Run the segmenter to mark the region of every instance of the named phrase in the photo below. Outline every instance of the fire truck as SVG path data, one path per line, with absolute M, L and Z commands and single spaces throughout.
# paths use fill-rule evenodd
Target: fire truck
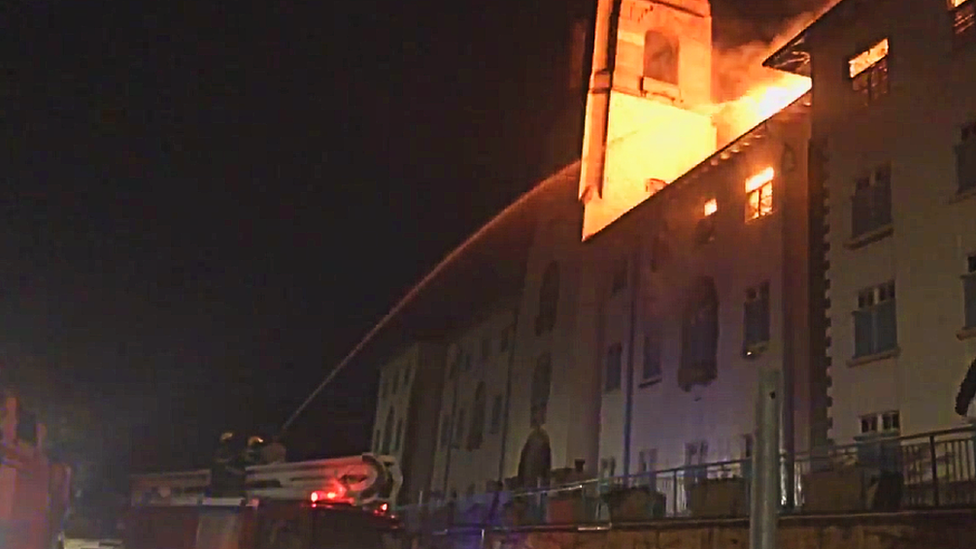
M 389 546 L 399 529 L 399 521 L 392 511 L 402 480 L 396 460 L 390 457 L 365 454 L 341 458 L 251 466 L 246 469 L 244 497 L 210 497 L 206 495 L 210 480 L 210 470 L 203 470 L 133 476 L 130 511 L 125 521 L 123 539 L 125 549 L 288 549 L 337 548 L 377 549 Z
M 0 546 L 4 549 L 50 549 L 60 533 L 61 522 L 67 510 L 70 494 L 71 469 L 65 465 L 51 462 L 43 450 L 46 434 L 44 425 L 36 421 L 35 416 L 23 408 L 16 397 L 7 395 L 0 399 Z

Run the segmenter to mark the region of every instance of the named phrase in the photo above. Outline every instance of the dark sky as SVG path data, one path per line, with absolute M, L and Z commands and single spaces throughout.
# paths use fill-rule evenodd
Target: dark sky
M 213 439 L 223 427 L 269 429 L 281 423 L 324 375 L 409 287 L 447 252 L 559 162 L 578 154 L 578 136 L 552 133 L 579 113 L 578 102 L 566 88 L 569 28 L 572 15 L 593 10 L 588 0 L 270 2 L 7 0 L 0 9 L 3 49 L 0 97 L 3 137 L 0 196 L 0 355 L 7 364 L 36 359 L 126 422 L 114 435 L 120 461 L 141 469 L 205 464 Z M 375 372 L 358 370 L 342 374 L 300 421 L 289 445 L 299 454 L 350 454 L 366 448 L 372 419 Z M 777 19 L 786 8 L 757 10 L 755 0 L 736 19 Z

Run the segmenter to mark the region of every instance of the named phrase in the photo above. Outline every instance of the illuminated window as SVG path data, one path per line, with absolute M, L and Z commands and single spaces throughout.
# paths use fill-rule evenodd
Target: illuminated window
M 863 357 L 893 350 L 897 347 L 897 332 L 895 288 L 895 283 L 891 281 L 875 287 L 865 289 L 858 293 L 858 308 L 853 312 L 854 320 L 855 357 Z
M 891 202 L 891 168 L 889 164 L 882 164 L 874 169 L 872 173 L 858 178 L 855 182 L 855 190 L 852 202 L 852 238 L 856 238 L 867 233 L 886 227 L 892 223 Z
M 745 186 L 745 190 L 747 194 L 746 205 L 746 220 L 751 220 L 771 214 L 773 210 L 773 179 L 775 175 L 773 167 L 769 167 L 746 180 Z
M 694 239 L 696 243 L 700 245 L 707 243 L 714 239 L 715 226 L 715 222 L 714 218 L 718 208 L 716 198 L 708 199 L 704 204 L 702 212 L 703 216 L 696 226 Z
M 717 212 L 717 199 L 713 198 L 708 200 L 704 203 L 703 210 L 703 215 L 707 217 L 712 215 Z
M 886 95 L 889 91 L 888 72 L 888 39 L 885 38 L 870 48 L 851 58 L 848 62 L 848 73 L 852 83 L 854 91 L 859 95 L 863 104 L 868 104 Z
M 976 38 L 976 0 L 949 0 L 948 5 L 950 10 L 953 27 L 953 36 L 954 46 L 959 47 L 971 42 Z
M 964 126 L 961 130 L 961 138 L 959 143 L 955 148 L 957 164 L 957 179 L 959 192 L 964 192 L 976 189 L 976 120 Z

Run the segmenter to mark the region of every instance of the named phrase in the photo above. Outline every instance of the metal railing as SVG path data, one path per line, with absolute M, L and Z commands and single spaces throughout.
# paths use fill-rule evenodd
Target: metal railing
M 424 503 L 398 506 L 397 510 L 408 530 L 442 531 L 457 528 L 501 528 L 578 527 L 684 518 L 724 518 L 749 516 L 751 460 L 735 460 L 642 473 L 629 476 L 586 480 L 528 489 L 483 492 L 456 499 L 434 498 Z M 843 446 L 832 447 L 793 456 L 793 502 L 782 493 L 783 512 L 800 514 L 870 512 L 946 507 L 976 506 L 976 428 L 962 428 L 906 437 L 878 437 Z M 787 485 L 789 459 L 781 457 L 781 492 Z

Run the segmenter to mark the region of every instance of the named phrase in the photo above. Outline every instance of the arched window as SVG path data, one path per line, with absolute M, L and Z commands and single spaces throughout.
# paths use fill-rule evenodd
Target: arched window
M 643 57 L 643 76 L 659 81 L 677 85 L 678 81 L 679 53 L 679 45 L 676 39 L 654 30 L 650 30 L 645 33 Z
M 468 434 L 467 449 L 472 450 L 480 448 L 483 440 L 484 430 L 486 419 L 486 409 L 487 403 L 486 398 L 486 388 L 484 382 L 479 382 L 475 391 L 474 406 L 472 410 L 471 423 Z
M 391 447 L 391 441 L 394 429 L 394 410 L 391 406 L 386 418 L 383 431 L 383 440 L 381 450 L 381 454 L 385 455 L 389 454 Z
M 686 391 L 697 385 L 708 386 L 717 376 L 717 348 L 719 331 L 718 320 L 718 299 L 714 281 L 711 277 L 700 277 L 691 287 L 683 317 L 682 330 L 682 348 L 678 379 L 679 386 Z
M 553 329 L 555 323 L 559 293 L 559 270 L 557 262 L 553 261 L 547 267 L 543 275 L 539 296 L 539 310 L 536 319 L 536 335 L 540 335 Z
M 530 420 L 532 426 L 540 426 L 546 423 L 548 404 L 550 393 L 552 370 L 551 361 L 551 357 L 549 353 L 545 353 L 539 357 L 533 375 L 530 393 Z

